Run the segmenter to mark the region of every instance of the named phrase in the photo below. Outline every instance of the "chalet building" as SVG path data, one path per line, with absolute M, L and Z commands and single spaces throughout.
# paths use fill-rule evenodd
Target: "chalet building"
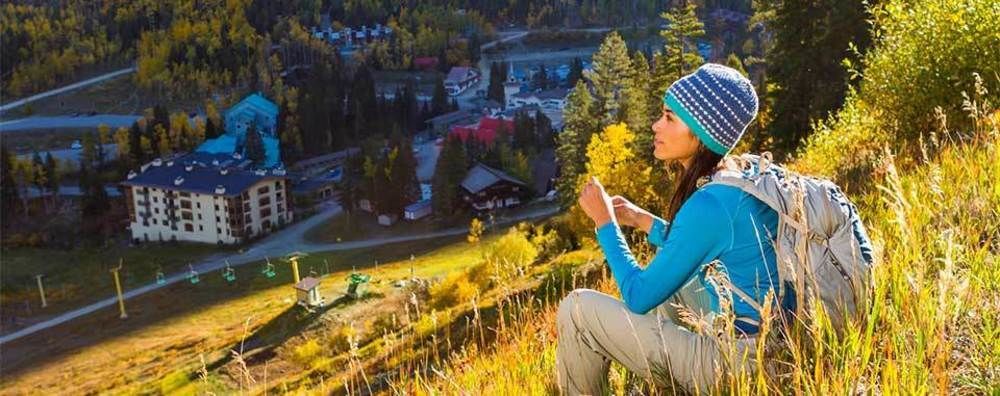
M 457 96 L 480 81 L 481 77 L 479 70 L 471 67 L 452 67 L 444 81 L 444 86 L 447 92 L 451 96 Z
M 245 147 L 247 130 L 252 124 L 261 135 L 265 153 L 264 168 L 275 168 L 281 166 L 280 153 L 280 147 L 276 129 L 279 112 L 278 106 L 258 93 L 248 96 L 224 112 L 225 133 L 217 138 L 207 140 L 198 147 L 196 151 L 209 154 L 220 154 L 231 155 L 235 153 L 245 155 Z
M 519 205 L 527 196 L 529 192 L 526 183 L 498 170 L 477 162 L 469 171 L 461 184 L 461 194 L 463 201 L 477 211 L 485 211 L 494 209 Z
M 156 159 L 142 166 L 138 172 L 131 171 L 123 183 L 132 239 L 139 241 L 166 241 L 170 240 L 225 244 L 241 243 L 254 237 L 266 234 L 292 221 L 293 213 L 289 191 L 289 181 L 283 169 L 248 170 L 249 162 L 238 155 L 220 155 L 195 152 L 172 159 Z
M 569 90 L 564 88 L 557 88 L 538 92 L 522 92 L 508 96 L 507 109 L 515 109 L 531 105 L 536 105 L 544 109 L 551 110 L 557 110 L 562 111 L 565 106 Z

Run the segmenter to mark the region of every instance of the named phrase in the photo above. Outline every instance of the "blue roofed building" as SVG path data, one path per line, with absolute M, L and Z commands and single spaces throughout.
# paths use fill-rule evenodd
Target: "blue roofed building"
M 196 151 L 201 153 L 230 155 L 237 152 L 245 156 L 245 148 L 247 128 L 253 123 L 261 135 L 265 153 L 265 160 L 262 167 L 266 169 L 281 167 L 280 147 L 276 129 L 279 110 L 277 105 L 257 92 L 248 96 L 238 103 L 227 110 L 224 114 L 225 134 L 213 139 L 207 139 Z

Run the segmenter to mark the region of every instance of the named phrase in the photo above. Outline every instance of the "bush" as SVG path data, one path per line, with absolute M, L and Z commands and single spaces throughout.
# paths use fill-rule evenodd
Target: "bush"
M 945 120 L 955 129 L 967 130 L 972 127 L 971 118 L 962 112 L 961 93 L 972 91 L 975 72 L 983 76 L 984 92 L 988 92 L 982 100 L 997 103 L 1000 95 L 1000 34 L 1000 4 L 992 0 L 882 1 L 871 10 L 874 16 L 876 44 L 863 58 L 863 76 L 858 90 L 849 93 L 843 110 L 826 121 L 818 123 L 813 134 L 797 155 L 798 170 L 841 179 L 851 179 L 866 175 L 882 146 L 890 144 L 899 152 L 915 153 L 915 146 L 920 137 L 933 131 Z M 941 115 L 935 113 L 936 107 L 941 109 Z
M 463 272 L 453 274 L 441 282 L 434 285 L 430 288 L 431 299 L 430 304 L 432 308 L 442 310 L 467 302 L 479 294 L 479 289 L 476 284 L 472 283 L 469 278 L 468 273 Z
M 294 346 L 292 360 L 305 367 L 313 368 L 313 367 L 322 357 L 322 349 L 318 342 L 314 339 L 311 339 L 300 345 L 295 347 Z
M 485 249 L 483 254 L 485 269 L 500 280 L 508 280 L 522 274 L 525 267 L 534 262 L 539 257 L 539 249 L 529 240 L 526 230 L 522 227 L 513 227 L 505 234 Z M 477 267 L 473 270 L 477 271 L 477 277 L 482 268 Z

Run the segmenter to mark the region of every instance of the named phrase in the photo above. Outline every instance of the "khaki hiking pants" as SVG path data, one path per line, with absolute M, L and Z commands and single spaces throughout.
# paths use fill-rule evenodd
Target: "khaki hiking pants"
M 666 387 L 677 384 L 693 394 L 705 394 L 710 392 L 721 367 L 721 355 L 719 341 L 711 335 L 701 335 L 680 324 L 679 310 L 670 303 L 682 305 L 695 312 L 707 316 L 708 323 L 712 323 L 709 293 L 695 275 L 675 294 L 655 309 L 644 315 L 632 313 L 619 299 L 594 290 L 577 288 L 561 301 L 557 316 L 558 340 L 556 360 L 557 381 L 561 394 L 604 394 L 607 389 L 607 376 L 611 360 L 617 361 L 630 371 L 660 386 Z M 739 362 L 742 370 L 751 370 L 755 366 L 750 355 L 754 350 L 755 338 L 737 338 L 735 356 L 747 354 L 748 358 L 730 360 Z

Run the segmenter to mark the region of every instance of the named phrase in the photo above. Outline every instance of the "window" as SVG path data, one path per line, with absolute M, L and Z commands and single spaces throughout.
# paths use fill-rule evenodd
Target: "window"
M 265 196 L 261 198 L 260 198 L 258 202 L 259 206 L 263 207 L 264 206 L 270 205 L 270 197 L 266 196 Z
M 181 200 L 180 203 L 180 205 L 182 209 L 190 209 L 192 208 L 191 203 L 190 201 L 185 200 Z
M 190 223 L 185 223 L 184 225 L 185 231 L 189 232 L 193 232 L 193 225 Z
M 156 218 L 152 219 L 152 223 L 155 225 L 158 224 L 156 219 L 154 219 Z
M 259 188 L 258 187 L 257 193 L 260 194 L 265 194 L 269 192 L 270 191 L 269 186 L 266 186 L 266 185 Z
M 217 224 L 218 223 L 221 221 L 219 216 L 215 216 L 215 220 Z
M 180 192 L 180 197 L 190 197 L 190 194 L 186 192 Z
M 198 216 L 198 220 L 202 220 L 202 214 L 200 213 L 198 213 L 197 218 Z
M 203 226 L 201 225 L 199 225 L 199 231 L 203 231 Z
M 276 181 L 275 184 L 275 190 L 281 190 L 283 189 L 283 185 L 281 181 Z
M 159 198 L 154 196 L 153 198 L 153 202 L 155 203 L 159 202 L 158 199 Z
M 200 202 L 197 202 L 196 205 L 196 206 L 199 210 L 201 207 Z
M 214 210 L 217 211 L 221 210 L 219 209 L 219 205 L 217 204 L 214 205 Z
M 245 217 L 245 223 L 248 224 L 252 222 L 252 220 L 250 214 L 246 214 Z
M 157 214 L 159 214 L 159 210 L 158 208 L 154 208 L 154 212 Z
M 192 216 L 191 212 L 185 212 L 187 211 L 181 213 L 181 215 L 182 219 L 187 220 L 193 220 L 193 216 Z
M 269 217 L 271 214 L 271 209 L 269 208 L 265 208 L 260 210 L 260 217 L 263 218 Z
M 277 210 L 279 213 L 284 211 L 284 208 L 282 203 L 278 203 L 277 208 Z

